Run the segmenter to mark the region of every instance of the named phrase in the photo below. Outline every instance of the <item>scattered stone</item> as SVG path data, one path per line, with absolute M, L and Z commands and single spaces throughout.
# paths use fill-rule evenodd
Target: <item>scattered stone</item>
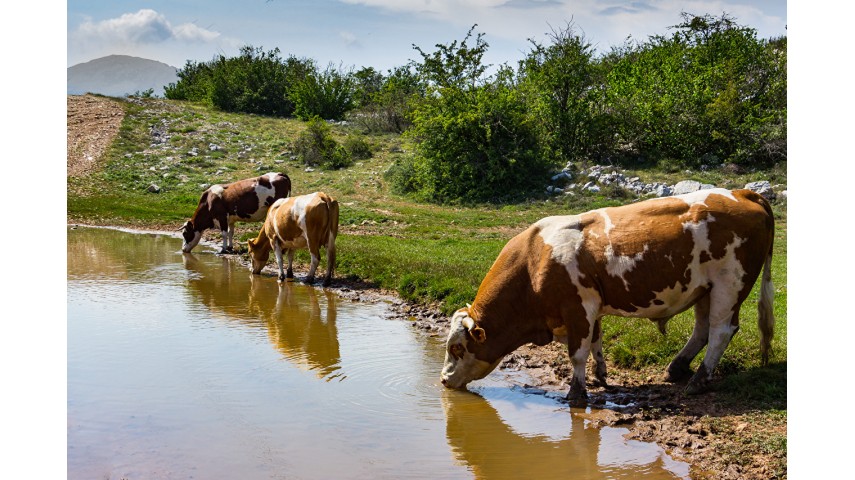
M 770 201 L 774 201 L 776 199 L 776 195 L 774 191 L 771 186 L 769 181 L 763 180 L 764 181 L 759 181 L 747 183 L 744 188 L 751 190 L 759 194 L 765 198 Z
M 151 193 L 160 193 L 161 189 L 158 185 L 152 183 L 147 187 L 147 191 Z

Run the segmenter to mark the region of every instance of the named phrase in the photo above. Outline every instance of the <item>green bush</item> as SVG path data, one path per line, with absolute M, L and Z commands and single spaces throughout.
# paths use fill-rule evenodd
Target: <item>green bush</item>
M 601 153 L 602 149 L 601 141 L 604 132 L 600 130 L 595 108 L 600 90 L 597 80 L 597 69 L 593 57 L 593 47 L 580 35 L 576 34 L 572 23 L 563 28 L 552 31 L 549 35 L 552 44 L 545 46 L 530 39 L 533 49 L 520 64 L 521 88 L 525 94 L 525 101 L 536 119 L 542 144 L 554 156 L 557 163 L 564 164 Z
M 704 157 L 712 156 L 737 164 L 773 162 L 787 159 L 784 143 L 786 125 L 786 40 L 770 42 L 758 40 L 754 29 L 738 25 L 730 16 L 695 16 L 683 12 L 683 21 L 671 36 L 652 36 L 647 43 L 616 48 L 602 60 L 608 67 L 602 108 L 612 117 L 611 123 L 620 141 L 633 145 L 642 156 L 675 159 L 686 167 L 698 167 Z
M 353 160 L 362 160 L 371 158 L 373 155 L 372 146 L 360 136 L 352 135 L 346 137 L 343 146 Z
M 224 111 L 250 113 L 278 116 L 289 116 L 293 114 L 295 106 L 290 97 L 294 86 L 301 83 L 313 66 L 313 61 L 291 56 L 283 61 L 280 57 L 278 48 L 266 52 L 259 48 L 243 46 L 238 57 L 227 57 L 220 55 L 207 63 L 196 63 L 188 61 L 184 68 L 178 72 L 179 82 L 165 86 L 165 96 L 170 99 L 200 101 Z
M 428 85 L 428 93 L 415 103 L 411 116 L 413 126 L 406 132 L 416 143 L 412 177 L 398 176 L 401 180 L 406 179 L 409 184 L 396 186 L 400 190 L 414 188 L 418 197 L 438 202 L 505 200 L 539 187 L 549 168 L 548 162 L 541 154 L 537 133 L 522 99 L 512 70 L 504 66 L 493 78 L 482 78 L 485 68 L 481 61 L 488 46 L 479 33 L 473 48 L 466 44 L 472 34 L 471 30 L 459 45 L 455 41 L 449 46 L 437 45 L 438 50 L 428 55 L 416 47 L 424 60 L 416 68 Z
M 358 104 L 359 108 L 354 111 L 348 116 L 348 120 L 365 133 L 402 133 L 412 125 L 409 119 L 412 108 L 413 102 L 424 95 L 424 86 L 419 76 L 411 70 L 410 66 L 392 68 L 387 76 L 381 78 L 381 86 L 375 90 L 371 90 L 370 95 L 365 87 L 358 87 L 357 91 L 362 93 Z
M 308 121 L 306 130 L 301 133 L 295 142 L 295 151 L 299 158 L 308 166 L 318 166 L 324 169 L 338 169 L 350 166 L 353 162 L 347 150 L 336 142 L 332 137 L 329 125 L 319 117 L 314 117 Z
M 353 107 L 354 82 L 350 75 L 330 65 L 322 72 L 312 71 L 299 83 L 295 87 L 289 96 L 295 105 L 294 114 L 302 120 L 308 120 L 313 117 L 318 116 L 324 119 L 341 120 L 346 112 Z

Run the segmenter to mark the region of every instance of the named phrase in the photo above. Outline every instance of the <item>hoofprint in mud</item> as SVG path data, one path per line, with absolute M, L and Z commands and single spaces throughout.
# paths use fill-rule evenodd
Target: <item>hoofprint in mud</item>
M 457 311 L 452 318 L 441 379 L 444 385 L 457 389 L 490 373 L 507 355 L 526 343 L 545 345 L 554 340 L 567 345 L 573 372 L 568 398 L 573 405 L 587 404 L 586 363 L 590 353 L 596 362 L 595 375 L 600 383 L 606 383 L 606 367 L 602 353 L 601 316 L 611 315 L 654 319 L 664 333 L 667 320 L 694 305 L 696 322 L 690 339 L 667 368 L 667 381 L 678 382 L 688 379 L 687 394 L 705 392 L 722 354 L 739 327 L 739 310 L 763 270 L 758 319 L 761 335 L 761 363 L 767 364 L 773 330 L 771 268 L 774 222 L 770 204 L 761 196 L 749 190 L 710 189 L 674 197 L 654 199 L 629 205 L 600 209 L 578 215 L 546 217 L 509 241 L 485 277 L 472 304 Z M 693 373 L 688 365 L 705 346 L 707 351 L 697 372 Z

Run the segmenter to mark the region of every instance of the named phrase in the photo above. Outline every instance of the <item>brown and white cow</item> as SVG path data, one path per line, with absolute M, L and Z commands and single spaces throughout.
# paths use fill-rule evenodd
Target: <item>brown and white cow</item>
M 257 238 L 247 241 L 252 264 L 251 268 L 252 274 L 259 274 L 268 261 L 270 250 L 274 251 L 279 270 L 279 280 L 293 277 L 292 263 L 295 249 L 308 249 L 311 256 L 311 266 L 305 283 L 313 283 L 320 256 L 320 247 L 324 245 L 327 255 L 327 269 L 323 283 L 324 287 L 330 285 L 336 257 L 335 242 L 338 230 L 339 212 L 338 202 L 323 192 L 316 192 L 311 194 L 277 200 L 269 209 L 263 226 Z M 287 251 L 288 261 L 287 275 L 283 267 L 283 251 Z
M 586 403 L 586 360 L 592 348 L 597 362 L 597 377 L 606 377 L 601 352 L 600 318 L 604 315 L 651 318 L 663 329 L 668 319 L 694 305 L 695 325 L 690 339 L 668 366 L 666 380 L 677 382 L 691 377 L 686 390 L 688 394 L 706 390 L 722 354 L 739 327 L 739 310 L 763 270 L 758 308 L 762 362 L 767 364 L 774 326 L 771 266 L 774 224 L 770 205 L 763 197 L 749 190 L 708 189 L 685 195 L 653 199 L 624 206 L 599 209 L 577 215 L 555 216 L 541 219 L 507 243 L 482 282 L 472 304 L 453 313 L 441 380 L 446 387 L 463 388 L 469 382 L 487 376 L 507 354 L 528 342 L 543 346 L 553 340 L 567 344 L 573 372 L 568 398 L 574 405 Z M 689 364 L 705 345 L 708 350 L 693 377 Z
M 221 253 L 233 252 L 233 239 L 236 222 L 260 222 L 264 220 L 268 209 L 276 200 L 289 197 L 291 190 L 291 181 L 287 174 L 272 172 L 258 177 L 246 179 L 223 185 L 213 185 L 203 192 L 193 217 L 181 227 L 184 241 L 182 247 L 182 252 L 190 252 L 199 242 L 204 231 L 211 228 L 221 229 L 223 243 Z

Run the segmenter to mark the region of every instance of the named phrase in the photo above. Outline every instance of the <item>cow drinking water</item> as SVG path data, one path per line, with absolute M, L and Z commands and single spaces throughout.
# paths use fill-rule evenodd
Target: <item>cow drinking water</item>
M 323 283 L 324 287 L 330 285 L 336 257 L 335 242 L 338 230 L 339 210 L 338 202 L 323 192 L 316 192 L 311 194 L 278 200 L 270 208 L 261 231 L 257 238 L 248 240 L 248 247 L 252 265 L 251 270 L 253 274 L 259 274 L 268 261 L 270 250 L 274 251 L 279 271 L 279 280 L 293 277 L 292 263 L 295 249 L 308 249 L 311 256 L 311 266 L 305 283 L 313 283 L 315 272 L 319 263 L 321 246 L 325 246 L 327 257 L 327 268 Z M 283 265 L 283 251 L 287 252 L 288 260 L 287 274 Z
M 233 251 L 233 239 L 236 222 L 260 222 L 264 220 L 268 209 L 276 200 L 289 197 L 291 190 L 291 180 L 286 174 L 272 172 L 261 176 L 242 180 L 228 184 L 211 186 L 202 194 L 196 210 L 191 219 L 182 226 L 183 238 L 182 252 L 189 252 L 198 244 L 204 231 L 215 227 L 221 231 L 223 244 L 220 253 L 228 253 Z
M 591 351 L 598 353 L 602 341 L 599 321 L 603 315 L 649 318 L 657 322 L 662 330 L 668 319 L 694 305 L 695 325 L 690 339 L 668 366 L 666 379 L 674 382 L 690 378 L 686 393 L 697 393 L 706 389 L 723 353 L 739 326 L 739 309 L 763 270 L 758 307 L 762 363 L 767 364 L 773 332 L 771 266 L 774 224 L 770 205 L 763 197 L 749 190 L 708 189 L 685 195 L 653 199 L 619 207 L 599 209 L 582 214 L 544 218 L 508 241 L 482 282 L 472 304 L 455 312 L 451 321 L 441 382 L 449 388 L 463 388 L 469 382 L 487 376 L 508 353 L 527 343 L 544 345 L 555 339 L 567 345 L 573 372 L 568 398 L 575 405 L 586 403 L 586 360 Z M 689 364 L 705 345 L 708 350 L 694 375 Z M 597 377 L 605 376 L 605 364 L 597 358 Z

